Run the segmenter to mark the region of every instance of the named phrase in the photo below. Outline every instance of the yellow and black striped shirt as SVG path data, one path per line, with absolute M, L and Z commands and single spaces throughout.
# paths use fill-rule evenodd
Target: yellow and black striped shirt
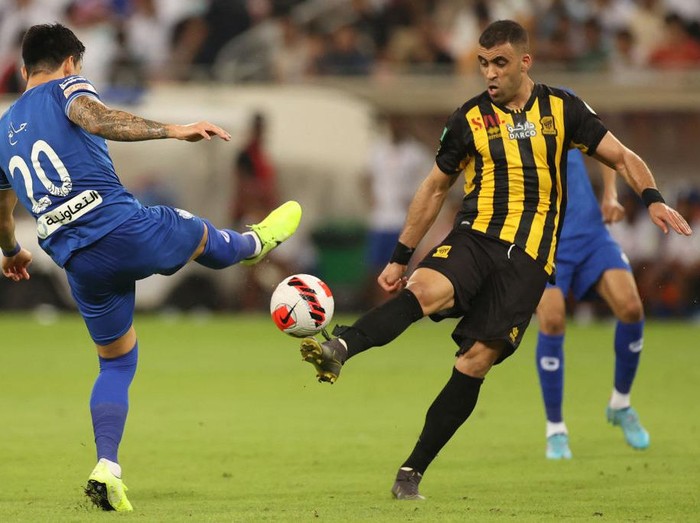
M 534 259 L 542 262 L 548 274 L 552 274 L 559 233 L 566 205 L 566 164 L 568 148 L 576 147 L 591 155 L 607 131 L 597 116 L 581 99 L 564 90 L 536 83 L 530 98 L 522 111 L 513 111 L 493 103 L 486 92 L 468 101 L 450 117 L 443 133 L 436 159 L 437 166 L 446 174 L 453 175 L 465 171 L 465 197 L 457 221 L 474 230 L 518 246 Z

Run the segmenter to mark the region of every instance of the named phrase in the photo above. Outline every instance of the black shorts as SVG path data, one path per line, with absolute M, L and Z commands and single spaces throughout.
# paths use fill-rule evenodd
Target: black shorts
M 500 340 L 506 341 L 506 350 L 497 363 L 509 356 L 516 350 L 535 311 L 549 277 L 542 264 L 532 258 L 518 247 L 463 227 L 457 227 L 450 232 L 443 242 L 428 253 L 418 266 L 436 270 L 448 278 L 454 287 L 454 307 L 429 316 L 436 322 L 449 317 L 462 317 L 451 336 L 459 347 L 457 355 L 466 353 L 477 340 L 482 342 Z

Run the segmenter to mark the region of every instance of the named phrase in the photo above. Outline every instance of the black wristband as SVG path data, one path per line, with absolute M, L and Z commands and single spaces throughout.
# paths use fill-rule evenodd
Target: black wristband
M 410 248 L 398 241 L 390 260 L 391 263 L 397 263 L 403 265 L 407 265 L 409 262 L 411 257 L 415 250 L 415 248 Z
M 658 190 L 654 188 L 648 188 L 643 190 L 641 194 L 641 198 L 646 207 L 649 207 L 651 204 L 656 202 L 665 203 L 664 199 Z
M 16 255 L 20 252 L 21 248 L 21 247 L 18 242 L 15 247 L 9 251 L 2 249 L 2 255 L 8 258 Z

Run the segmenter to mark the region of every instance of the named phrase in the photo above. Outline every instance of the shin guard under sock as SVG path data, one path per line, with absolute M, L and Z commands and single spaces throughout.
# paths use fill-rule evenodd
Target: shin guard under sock
M 95 382 L 90 399 L 90 407 L 98 459 L 104 458 L 117 463 L 118 448 L 123 434 L 128 410 L 128 390 L 135 374 L 138 358 L 138 342 L 131 351 L 121 356 L 111 359 L 99 358 L 100 372 Z
M 644 321 L 632 323 L 625 323 L 617 321 L 615 336 L 615 378 L 614 382 L 615 390 L 623 394 L 629 394 L 636 374 L 643 345 L 643 331 Z
M 342 330 L 339 336 L 347 344 L 349 358 L 372 347 L 385 345 L 397 337 L 413 323 L 423 317 L 423 310 L 416 296 L 409 289 L 404 289 L 394 298 L 366 313 L 351 326 Z
M 536 350 L 536 361 L 542 395 L 544 403 L 547 421 L 557 423 L 563 421 L 562 412 L 564 377 L 564 366 L 563 335 L 547 335 L 539 332 Z
M 222 269 L 235 264 L 244 259 L 254 255 L 257 247 L 256 240 L 251 233 L 241 234 L 228 229 L 218 230 L 207 220 L 202 219 L 208 230 L 208 235 L 206 245 L 203 253 L 195 259 L 196 262 L 206 267 L 214 269 Z
M 476 404 L 483 378 L 475 378 L 462 373 L 454 368 L 450 379 L 431 405 L 427 412 L 424 426 L 414 450 L 402 466 L 410 468 L 422 474 L 459 427 L 464 423 L 471 414 Z

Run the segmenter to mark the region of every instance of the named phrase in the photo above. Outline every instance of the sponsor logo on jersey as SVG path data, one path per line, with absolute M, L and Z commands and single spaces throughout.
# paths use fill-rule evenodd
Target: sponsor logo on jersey
M 529 121 L 525 121 L 519 123 L 514 126 L 507 124 L 506 125 L 509 134 L 509 138 L 512 140 L 528 139 L 533 137 L 537 134 L 535 129 L 535 125 Z
M 102 203 L 102 197 L 96 190 L 86 190 L 62 204 L 40 216 L 37 220 L 37 236 L 41 239 L 45 239 L 61 227 L 73 222 L 78 218 L 90 212 Z
M 501 125 L 504 123 L 496 112 L 495 114 L 484 114 L 483 117 L 475 117 L 470 120 L 470 124 L 473 132 L 479 131 L 485 128 L 489 141 L 501 137 Z
M 449 250 L 450 251 L 452 246 L 448 245 L 443 245 L 438 247 L 432 257 L 444 258 L 448 258 L 449 254 Z

